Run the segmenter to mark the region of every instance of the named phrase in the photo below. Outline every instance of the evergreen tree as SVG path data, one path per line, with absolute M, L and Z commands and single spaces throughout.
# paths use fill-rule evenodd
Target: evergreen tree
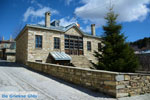
M 134 72 L 137 68 L 139 64 L 138 65 L 138 61 L 135 55 L 134 56 L 134 51 L 132 49 L 129 45 L 129 44 L 125 42 L 126 37 L 121 33 L 122 25 L 116 23 L 116 18 L 117 20 L 118 15 L 113 12 L 111 8 L 110 11 L 105 18 L 107 21 L 107 22 L 106 26 L 103 26 L 104 34 L 102 38 L 104 46 L 103 45 L 100 51 L 101 52 L 96 52 L 96 50 L 94 56 L 98 59 L 98 63 L 96 64 L 94 64 L 97 69 L 104 70 L 112 71 L 123 72 Z

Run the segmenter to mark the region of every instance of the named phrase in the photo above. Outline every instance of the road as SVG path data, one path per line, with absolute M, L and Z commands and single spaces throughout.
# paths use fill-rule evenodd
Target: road
M 114 98 L 112 98 L 108 96 L 101 93 L 95 92 L 79 86 L 71 84 L 61 80 L 54 77 L 45 75 L 34 71 L 15 63 L 10 63 L 2 61 L 0 61 L 0 92 L 14 91 L 17 92 L 25 91 L 28 92 L 33 91 L 38 93 L 38 100 L 117 100 Z M 134 97 L 126 98 L 122 98 L 119 100 L 133 100 L 133 99 L 134 98 L 138 98 L 134 100 L 140 100 L 138 95 L 138 97 Z M 149 95 L 145 97 L 140 97 L 143 98 L 150 98 L 150 95 Z M 144 100 L 150 100 L 148 99 L 141 99 Z

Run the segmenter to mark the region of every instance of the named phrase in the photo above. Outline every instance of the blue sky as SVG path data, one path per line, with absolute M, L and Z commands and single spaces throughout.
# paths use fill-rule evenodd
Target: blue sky
M 104 17 L 108 11 L 110 4 L 114 6 L 114 11 L 119 14 L 118 20 L 117 21 L 123 25 L 123 27 L 122 31 L 125 35 L 127 38 L 128 36 L 127 41 L 133 41 L 144 38 L 145 37 L 150 37 L 150 15 L 149 0 L 0 0 L 0 36 L 4 36 L 5 39 L 9 39 L 10 35 L 15 36 L 14 34 L 24 26 L 24 25 L 29 24 L 44 24 L 44 14 L 47 10 L 51 12 L 51 21 L 56 19 L 59 20 L 61 25 L 65 26 L 72 23 L 76 23 L 76 22 L 80 24 L 80 28 L 84 31 L 90 33 L 90 25 L 92 24 L 96 24 L 96 34 L 99 36 L 103 34 L 102 26 L 106 24 L 105 23 Z

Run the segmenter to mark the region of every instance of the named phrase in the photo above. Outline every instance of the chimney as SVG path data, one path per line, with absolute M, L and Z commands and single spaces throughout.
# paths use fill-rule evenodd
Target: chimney
M 51 16 L 50 12 L 46 12 L 45 15 L 45 25 L 46 27 L 50 27 L 50 14 Z
M 2 41 L 4 41 L 4 35 L 2 38 Z
M 12 41 L 13 39 L 12 40 L 12 35 L 10 35 L 10 40 L 8 41 Z
M 91 24 L 91 33 L 94 37 L 95 35 L 95 24 Z

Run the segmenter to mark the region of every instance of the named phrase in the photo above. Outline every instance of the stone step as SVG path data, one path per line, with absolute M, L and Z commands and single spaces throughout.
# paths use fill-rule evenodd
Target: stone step
M 79 56 L 77 56 L 71 55 L 72 59 L 72 61 L 71 61 L 73 65 L 77 67 L 88 68 L 93 68 L 93 66 L 90 62 L 86 57 L 81 55 Z

